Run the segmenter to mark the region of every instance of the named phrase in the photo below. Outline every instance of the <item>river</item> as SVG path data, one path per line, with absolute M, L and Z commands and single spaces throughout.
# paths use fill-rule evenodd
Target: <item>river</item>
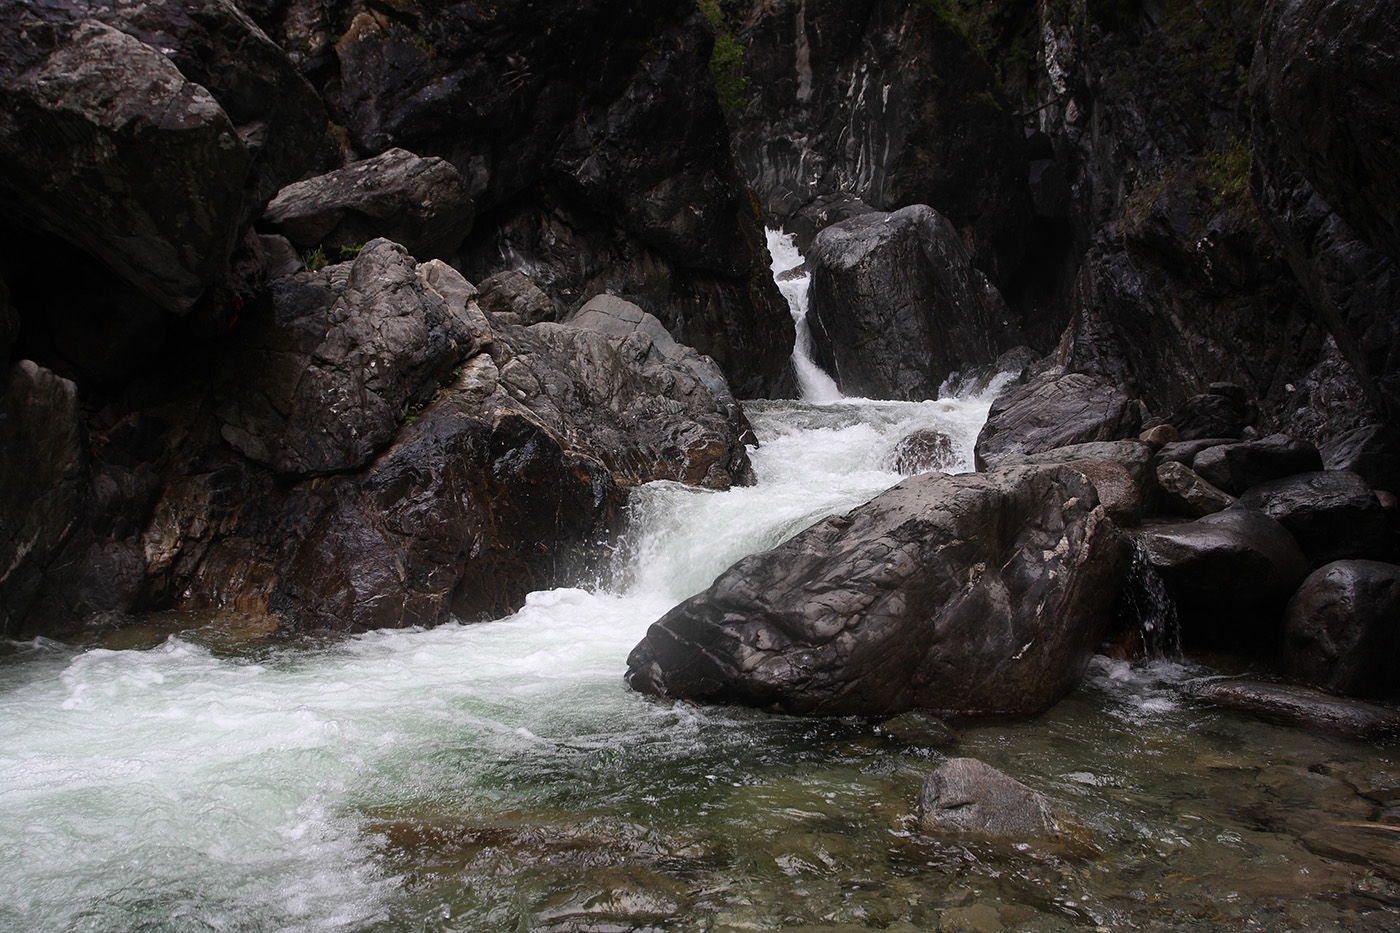
M 626 656 L 654 620 L 742 555 L 779 542 L 822 516 L 854 507 L 900 479 L 892 467 L 895 444 L 914 429 L 938 428 L 954 440 L 953 470 L 965 470 L 990 399 L 986 396 L 918 403 L 841 400 L 754 403 L 756 486 L 715 493 L 662 482 L 639 490 L 617 579 L 531 595 L 521 611 L 495 622 L 286 644 L 240 631 L 237 618 L 170 615 L 78 645 L 42 640 L 9 645 L 0 659 L 0 931 L 464 931 L 1017 930 L 1384 930 L 1400 897 L 1395 861 L 1374 865 L 1364 844 L 1395 844 L 1382 830 L 1360 828 L 1358 787 L 1400 804 L 1395 747 L 1319 738 L 1191 705 L 1175 687 L 1212 671 L 1172 657 L 1134 665 L 1099 658 L 1082 689 L 1037 721 L 964 730 L 954 750 L 918 733 L 852 720 L 812 720 L 655 701 L 629 692 L 622 680 Z M 948 754 L 978 756 L 1041 791 L 1093 835 L 1093 855 L 989 847 L 920 835 L 912 808 L 923 778 Z

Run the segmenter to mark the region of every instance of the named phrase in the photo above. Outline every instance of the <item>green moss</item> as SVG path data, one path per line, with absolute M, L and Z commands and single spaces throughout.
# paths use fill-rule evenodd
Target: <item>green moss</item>
M 1249 139 L 1233 138 L 1205 152 L 1205 169 L 1202 180 L 1206 188 L 1209 200 L 1213 208 L 1221 210 L 1247 206 L 1252 200 L 1250 177 L 1252 158 L 1252 143 Z
M 722 106 L 727 110 L 741 109 L 746 102 L 749 80 L 745 72 L 744 49 L 735 40 L 725 23 L 723 14 L 716 0 L 699 0 L 699 7 L 714 28 L 715 38 L 708 65 L 711 76 Z
M 363 244 L 351 244 L 340 246 L 338 250 L 339 261 L 343 262 L 355 259 L 359 255 L 363 248 Z
M 322 249 L 318 247 L 305 251 L 302 255 L 302 260 L 306 271 L 313 272 L 319 271 L 328 265 L 328 261 Z

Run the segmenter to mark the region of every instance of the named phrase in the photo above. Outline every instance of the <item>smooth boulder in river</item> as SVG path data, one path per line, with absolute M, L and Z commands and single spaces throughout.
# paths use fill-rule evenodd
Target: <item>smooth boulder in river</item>
M 846 515 L 828 518 L 774 549 L 746 557 L 656 623 L 629 657 L 628 683 L 641 692 L 712 702 L 736 703 L 800 714 L 889 716 L 917 706 L 950 717 L 1021 717 L 1042 713 L 1078 683 L 1110 620 L 1127 561 L 1122 537 L 1100 507 L 1092 483 L 1067 466 L 1035 466 L 956 476 L 924 474 L 901 483 Z

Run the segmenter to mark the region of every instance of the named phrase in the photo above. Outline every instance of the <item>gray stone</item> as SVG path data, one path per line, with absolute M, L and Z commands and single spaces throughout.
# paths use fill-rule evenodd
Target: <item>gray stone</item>
M 494 274 L 480 282 L 477 299 L 482 309 L 492 316 L 501 318 L 503 323 L 529 325 L 557 319 L 557 311 L 553 300 L 526 275 L 513 269 Z
M 1294 474 L 1322 470 L 1321 454 L 1313 444 L 1282 434 L 1274 434 L 1257 440 L 1207 447 L 1197 454 L 1191 464 L 1193 470 L 1218 488 L 1237 495 L 1255 485 Z
M 1061 831 L 1054 810 L 1043 796 L 1000 771 L 976 759 L 954 758 L 944 763 L 925 780 L 919 796 L 920 825 L 927 831 L 967 833 L 988 838 L 1016 842 L 1039 840 L 1055 837 Z
M 1284 627 L 1283 660 L 1291 675 L 1329 691 L 1354 696 L 1394 696 L 1400 693 L 1400 565 L 1349 559 L 1328 564 L 1311 574 L 1287 605 Z
M 322 248 L 333 262 L 340 247 L 355 247 L 380 237 L 395 241 L 420 260 L 446 256 L 455 251 L 470 230 L 475 213 L 466 182 L 451 164 L 439 158 L 425 158 L 395 147 L 376 156 L 284 187 L 268 205 L 262 219 L 274 230 L 286 236 L 298 249 Z
M 914 476 L 846 515 L 827 519 L 772 550 L 746 557 L 721 575 L 708 590 L 684 602 L 654 624 L 629 658 L 628 682 L 638 691 L 712 702 L 733 702 L 801 714 L 889 716 L 917 706 L 945 716 L 1024 717 L 1044 711 L 1079 681 L 1108 624 L 1128 560 L 1118 532 L 1098 505 L 1093 486 L 1077 471 L 1063 466 L 1013 467 L 987 474 Z

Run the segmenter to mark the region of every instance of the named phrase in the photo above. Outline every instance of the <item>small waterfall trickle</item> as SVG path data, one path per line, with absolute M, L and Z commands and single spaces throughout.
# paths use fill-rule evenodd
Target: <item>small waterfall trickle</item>
M 1175 604 L 1168 592 L 1161 577 L 1153 567 L 1146 549 L 1137 538 L 1129 536 L 1132 554 L 1130 567 L 1123 591 L 1123 602 L 1125 622 L 1134 628 L 1141 641 L 1142 656 L 1148 659 L 1179 659 L 1181 655 L 1181 641 L 1179 621 Z
M 773 260 L 771 268 L 780 291 L 788 302 L 796 330 L 796 339 L 792 357 L 802 399 L 808 402 L 823 404 L 838 401 L 845 397 L 833 379 L 817 365 L 812 356 L 812 337 L 807 319 L 810 278 L 804 267 L 804 259 L 795 245 L 793 236 L 774 229 L 767 229 L 767 244 Z

